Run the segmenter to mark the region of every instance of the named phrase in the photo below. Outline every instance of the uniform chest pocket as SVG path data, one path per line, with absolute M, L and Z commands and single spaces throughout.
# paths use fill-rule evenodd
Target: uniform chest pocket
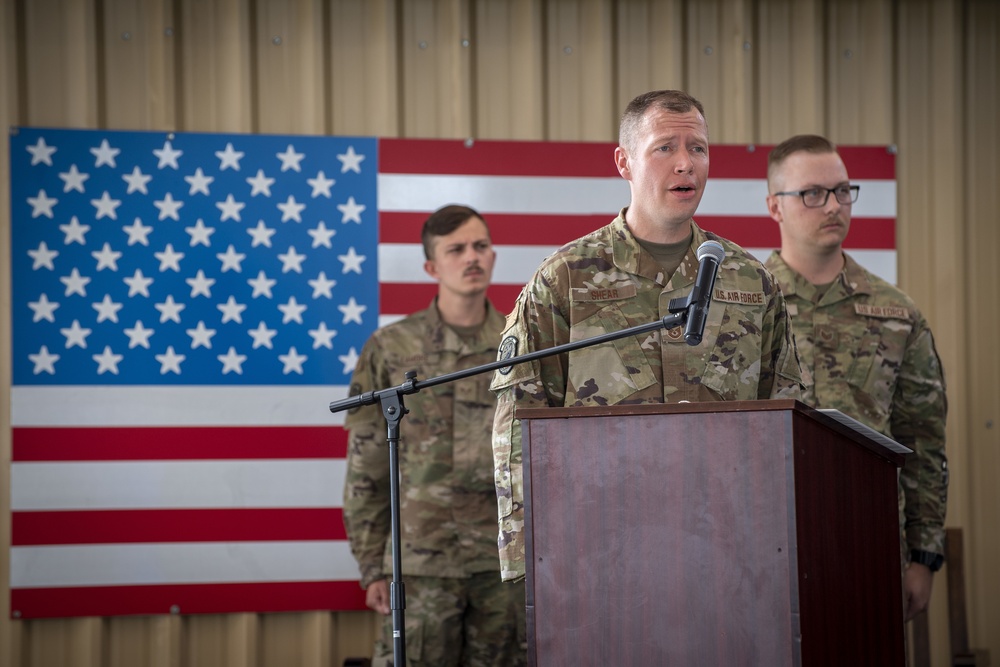
M 716 393 L 724 400 L 748 400 L 757 398 L 760 375 L 762 336 L 763 307 L 745 307 L 715 301 L 712 305 L 709 320 L 706 324 L 702 345 L 714 345 L 706 358 L 706 365 L 702 377 L 702 384 Z
M 622 402 L 632 395 L 656 383 L 657 379 L 642 347 L 643 340 L 658 348 L 654 333 L 648 333 L 628 337 L 570 352 L 567 376 L 567 405 L 614 405 Z M 571 340 L 575 341 L 607 333 L 619 332 L 632 326 L 616 304 L 611 303 L 572 325 Z

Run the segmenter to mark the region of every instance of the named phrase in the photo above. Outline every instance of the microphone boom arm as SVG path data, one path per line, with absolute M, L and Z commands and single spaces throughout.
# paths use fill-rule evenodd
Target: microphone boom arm
M 699 298 L 705 301 L 703 310 L 707 311 L 715 275 L 713 270 L 705 297 L 700 270 L 695 285 L 688 296 L 672 299 L 668 304 L 669 314 L 655 321 L 508 358 L 424 380 L 417 380 L 415 370 L 405 372 L 405 381 L 397 386 L 366 392 L 330 403 L 329 409 L 333 413 L 379 403 L 387 424 L 387 441 L 389 452 L 390 505 L 393 571 L 390 586 L 390 606 L 393 624 L 393 645 L 394 665 L 406 665 L 404 617 L 405 603 L 405 591 L 402 576 L 400 533 L 398 440 L 400 432 L 399 425 L 407 411 L 402 396 L 415 393 L 422 389 L 546 357 L 653 331 L 687 325 L 692 314 L 699 306 Z M 688 345 L 698 345 L 701 340 L 700 331 L 697 340 L 685 335 Z M 706 242 L 703 246 L 714 243 L 722 253 L 722 246 L 714 242 Z M 699 319 L 704 326 L 704 311 Z
M 536 360 L 542 358 L 657 330 L 683 326 L 686 322 L 690 297 L 682 297 L 671 300 L 667 307 L 671 313 L 656 321 L 638 325 L 621 330 L 567 343 L 517 356 L 424 380 L 417 380 L 408 373 L 406 381 L 399 385 L 380 390 L 366 392 L 330 403 L 330 411 L 334 413 L 381 402 L 384 397 L 412 394 L 423 389 L 502 368 Z

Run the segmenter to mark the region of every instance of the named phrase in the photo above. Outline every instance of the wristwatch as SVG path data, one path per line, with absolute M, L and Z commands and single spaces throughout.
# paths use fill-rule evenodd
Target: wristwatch
M 910 557 L 911 562 L 921 564 L 927 566 L 931 572 L 937 572 L 942 566 L 944 562 L 944 555 L 922 550 L 911 550 Z

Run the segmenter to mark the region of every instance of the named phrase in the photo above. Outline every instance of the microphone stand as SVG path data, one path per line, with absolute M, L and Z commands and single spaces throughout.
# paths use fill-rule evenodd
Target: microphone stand
M 393 620 L 393 664 L 398 667 L 405 667 L 405 635 L 404 624 L 405 592 L 402 578 L 400 528 L 398 447 L 400 420 L 409 411 L 405 408 L 403 396 L 423 389 L 534 360 L 657 330 L 685 326 L 696 295 L 694 288 L 689 296 L 672 299 L 668 304 L 669 314 L 659 320 L 524 354 L 424 380 L 417 380 L 415 370 L 405 372 L 405 381 L 397 386 L 367 392 L 332 402 L 329 409 L 333 413 L 379 403 L 387 424 L 387 441 L 389 449 L 391 537 L 393 573 L 390 588 L 390 603 Z M 688 343 L 696 345 L 701 339 L 700 332 L 696 340 Z

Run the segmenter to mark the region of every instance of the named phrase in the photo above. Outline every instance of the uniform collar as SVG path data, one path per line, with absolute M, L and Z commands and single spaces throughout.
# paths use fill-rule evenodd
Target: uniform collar
M 834 302 L 860 294 L 872 294 L 872 287 L 867 273 L 848 253 L 843 253 L 845 261 L 844 267 L 823 298 L 823 302 Z M 800 298 L 811 301 L 817 288 L 788 266 L 781 257 L 779 251 L 775 250 L 771 254 L 767 262 L 767 267 L 774 276 L 778 283 L 784 296 L 794 295 Z
M 436 351 L 467 351 L 472 352 L 493 351 L 496 347 L 496 341 L 505 324 L 505 317 L 499 313 L 487 298 L 486 303 L 487 314 L 484 324 L 471 344 L 467 345 L 454 329 L 447 325 L 441 317 L 437 307 L 437 295 L 426 310 L 427 323 L 430 333 L 429 345 Z
M 692 235 L 691 244 L 679 267 L 672 276 L 664 276 L 662 268 L 651 255 L 642 248 L 626 223 L 627 207 L 622 209 L 611 225 L 613 258 L 614 265 L 620 270 L 643 277 L 673 290 L 693 284 L 698 268 L 696 249 L 709 238 L 692 219 L 691 221 Z

